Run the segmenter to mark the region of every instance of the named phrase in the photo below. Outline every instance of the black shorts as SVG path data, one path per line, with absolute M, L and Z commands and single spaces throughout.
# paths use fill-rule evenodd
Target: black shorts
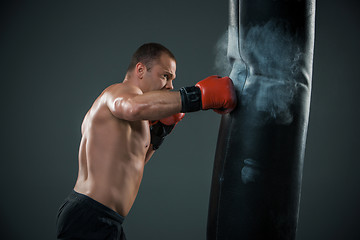
M 101 240 L 122 240 L 126 239 L 122 226 L 124 218 L 116 212 L 102 204 L 87 196 L 76 192 L 73 190 L 65 200 L 64 204 L 59 209 L 57 219 L 57 238 L 65 240 L 76 239 L 84 239 L 88 240 L 92 239 Z

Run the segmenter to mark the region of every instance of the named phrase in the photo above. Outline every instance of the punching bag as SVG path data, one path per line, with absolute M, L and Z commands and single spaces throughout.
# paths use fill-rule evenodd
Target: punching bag
M 229 23 L 227 56 L 232 68 L 230 76 L 234 83 L 237 92 L 238 106 L 233 112 L 222 116 L 215 157 L 210 196 L 207 231 L 207 240 L 295 239 L 299 210 L 303 163 L 310 105 L 314 35 L 315 0 L 230 0 L 230 19 Z

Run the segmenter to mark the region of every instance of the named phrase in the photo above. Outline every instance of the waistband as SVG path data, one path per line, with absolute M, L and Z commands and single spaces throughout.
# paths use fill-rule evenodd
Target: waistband
M 74 190 L 72 190 L 68 197 L 69 200 L 75 200 L 91 205 L 102 212 L 106 214 L 110 217 L 119 222 L 122 224 L 125 219 L 124 217 L 116 212 L 110 208 L 95 200 L 86 195 L 79 193 Z

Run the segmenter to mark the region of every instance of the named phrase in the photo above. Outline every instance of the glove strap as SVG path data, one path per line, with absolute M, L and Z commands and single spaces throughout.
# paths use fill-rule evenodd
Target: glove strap
M 196 87 L 197 86 L 194 86 L 190 87 L 184 87 L 179 90 L 180 91 L 182 106 L 181 112 L 183 113 L 190 112 L 198 111 L 202 109 L 201 92 L 200 88 Z

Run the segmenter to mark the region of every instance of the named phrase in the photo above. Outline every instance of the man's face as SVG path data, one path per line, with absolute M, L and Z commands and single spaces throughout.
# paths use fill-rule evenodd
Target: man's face
M 153 62 L 153 66 L 151 67 L 150 71 L 146 70 L 144 76 L 143 80 L 144 86 L 145 91 L 164 90 L 162 89 L 168 90 L 172 90 L 173 86 L 172 82 L 175 78 L 176 76 L 175 71 L 176 73 L 176 64 L 175 60 L 171 58 L 168 54 L 164 53 L 160 56 L 159 60 Z

